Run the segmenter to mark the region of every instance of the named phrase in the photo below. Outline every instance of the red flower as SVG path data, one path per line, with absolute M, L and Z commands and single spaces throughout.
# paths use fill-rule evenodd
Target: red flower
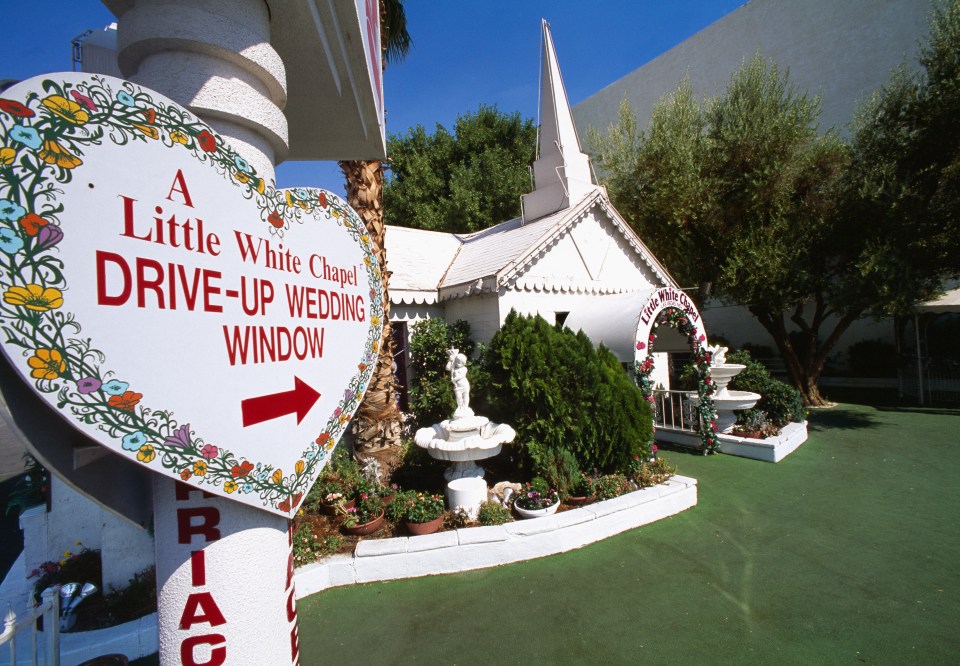
M 636 345 L 636 349 L 638 350 L 642 350 L 646 348 L 646 344 L 642 342 L 638 342 Z
M 241 478 L 247 476 L 254 468 L 253 464 L 248 461 L 244 461 L 239 465 L 235 465 L 231 470 L 231 474 L 233 478 Z
M 132 411 L 142 397 L 142 394 L 131 391 L 127 391 L 122 395 L 114 395 L 109 398 L 108 405 L 115 408 L 128 411 Z
M 144 109 L 140 111 L 144 115 L 146 124 L 153 124 L 156 119 L 156 113 L 154 109 Z
M 363 372 L 366 370 L 367 366 L 365 363 L 360 363 L 358 366 L 358 370 L 361 372 Z
M 282 218 L 277 212 L 273 212 L 268 215 L 267 221 L 273 226 L 278 229 L 283 227 L 284 223 Z
M 328 202 L 327 203 L 327 198 L 325 192 L 321 192 L 318 197 L 318 202 L 321 207 L 326 207 Z
M 27 118 L 35 116 L 35 112 L 25 106 L 21 103 L 13 100 L 4 99 L 0 99 L 0 110 L 1 110 L 13 116 L 24 118 Z
M 290 498 L 281 502 L 276 507 L 281 511 L 286 512 L 290 512 Z
M 292 502 L 292 506 L 295 507 L 299 504 L 302 498 L 302 493 L 296 493 L 293 495 Z
M 49 223 L 47 220 L 33 213 L 28 213 L 19 220 L 28 236 L 36 236 L 39 231 L 40 227 L 45 226 Z
M 325 444 L 329 439 L 330 436 L 329 433 L 323 433 L 316 439 L 316 443 L 321 446 Z
M 97 109 L 96 105 L 91 98 L 84 95 L 75 90 L 71 90 L 71 95 L 77 103 L 85 107 L 90 111 L 96 111 Z
M 197 135 L 197 141 L 202 149 L 207 152 L 214 152 L 217 148 L 217 141 L 215 136 L 208 130 L 204 130 Z

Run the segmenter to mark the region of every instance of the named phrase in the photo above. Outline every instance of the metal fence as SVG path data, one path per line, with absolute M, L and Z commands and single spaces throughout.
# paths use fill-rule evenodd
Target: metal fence
M 17 615 L 9 605 L 4 619 L 3 630 L 0 634 L 0 646 L 8 645 L 11 665 L 28 663 L 37 666 L 59 666 L 59 589 L 53 586 L 42 593 L 41 602 L 38 606 L 28 611 L 23 619 L 19 619 Z M 43 628 L 42 637 L 37 629 L 37 620 L 42 617 Z M 29 648 L 23 648 L 23 640 L 29 641 Z M 38 650 L 42 638 L 42 651 Z
M 677 431 L 695 433 L 699 432 L 700 420 L 696 406 L 690 402 L 690 398 L 697 394 L 687 391 L 654 389 L 654 418 L 655 426 L 659 429 L 669 429 Z
M 960 361 L 949 359 L 935 359 L 925 358 L 920 361 L 919 368 L 915 358 L 901 366 L 900 377 L 901 394 L 916 397 L 921 404 L 940 403 L 960 404 Z

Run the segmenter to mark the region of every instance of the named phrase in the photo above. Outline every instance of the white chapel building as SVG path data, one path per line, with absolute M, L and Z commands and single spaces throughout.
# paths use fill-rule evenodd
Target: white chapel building
M 450 322 L 463 319 L 470 324 L 472 336 L 478 342 L 488 343 L 512 310 L 584 331 L 595 344 L 604 343 L 624 363 L 633 362 L 638 318 L 645 301 L 656 289 L 680 286 L 614 208 L 604 187 L 594 184 L 589 157 L 582 151 L 568 101 L 548 25 L 544 22 L 538 157 L 534 163 L 535 189 L 522 197 L 522 215 L 475 233 L 462 235 L 390 226 L 386 237 L 390 271 L 391 318 L 399 341 L 409 341 L 410 327 L 421 319 L 441 317 Z M 690 351 L 685 339 L 667 333 L 658 344 L 658 351 Z M 409 360 L 402 352 L 397 359 L 401 377 Z M 664 378 L 658 380 L 666 386 L 666 364 L 656 363 Z

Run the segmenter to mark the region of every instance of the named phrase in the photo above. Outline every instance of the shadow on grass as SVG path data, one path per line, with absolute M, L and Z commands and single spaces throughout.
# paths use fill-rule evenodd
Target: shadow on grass
M 808 423 L 808 431 L 814 432 L 838 429 L 845 429 L 850 430 L 854 429 L 875 428 L 880 426 L 875 419 L 868 414 L 857 410 L 846 409 L 841 406 L 836 408 L 812 411 Z
M 877 407 L 877 411 L 888 412 L 893 412 L 912 413 L 932 415 L 955 416 L 960 416 L 960 408 L 938 407 L 903 406 L 885 406 L 881 407 Z
M 670 442 L 656 441 L 656 445 L 659 451 L 667 451 L 700 457 L 705 456 L 702 450 Z

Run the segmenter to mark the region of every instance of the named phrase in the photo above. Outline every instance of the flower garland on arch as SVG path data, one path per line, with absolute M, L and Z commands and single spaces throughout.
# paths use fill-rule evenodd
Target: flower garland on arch
M 698 403 L 697 408 L 702 426 L 700 432 L 704 453 L 715 453 L 718 446 L 718 433 L 717 416 L 713 399 L 716 389 L 716 385 L 709 372 L 712 356 L 711 352 L 705 348 L 706 338 L 689 319 L 687 313 L 679 308 L 667 307 L 659 313 L 653 325 L 647 342 L 639 341 L 636 346 L 639 351 L 647 350 L 647 354 L 644 360 L 635 362 L 637 383 L 647 401 L 652 405 L 654 401 L 654 388 L 651 376 L 654 367 L 653 348 L 658 327 L 665 324 L 674 328 L 686 337 L 694 353 L 698 378 Z

